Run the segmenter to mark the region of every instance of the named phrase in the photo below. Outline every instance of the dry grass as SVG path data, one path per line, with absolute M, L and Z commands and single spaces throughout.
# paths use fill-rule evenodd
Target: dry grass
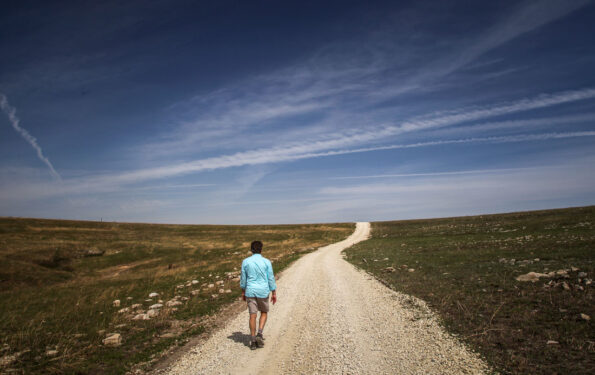
M 203 330 L 201 319 L 239 297 L 239 283 L 229 275 L 238 269 L 242 259 L 248 255 L 250 242 L 258 238 L 266 244 L 262 254 L 272 259 L 276 272 L 304 252 L 345 238 L 353 231 L 352 225 L 214 226 L 132 224 L 2 218 L 0 224 L 0 297 L 3 302 L 0 308 L 0 359 L 15 355 L 15 361 L 0 368 L 0 373 L 13 369 L 18 373 L 123 373 L 135 363 L 151 360 L 156 353 Z M 140 302 L 143 312 L 158 299 L 145 301 L 154 290 L 164 302 L 176 296 L 189 298 L 177 310 L 164 307 L 159 316 L 147 321 L 132 321 L 133 313 L 118 313 L 119 309 Z M 123 346 L 112 348 L 103 346 L 100 341 L 110 332 L 122 333 Z M 89 257 L 83 256 L 88 248 L 104 251 L 104 256 Z M 176 285 L 185 284 L 191 280 L 200 281 L 197 285 L 176 289 Z M 222 280 L 223 285 L 210 289 L 207 285 Z M 46 356 L 46 350 L 58 350 L 55 356 Z M 112 302 L 118 298 L 121 302 L 121 307 L 113 307 Z M 220 294 L 216 291 L 221 287 L 233 292 Z M 172 333 L 171 337 L 162 337 L 164 333 Z

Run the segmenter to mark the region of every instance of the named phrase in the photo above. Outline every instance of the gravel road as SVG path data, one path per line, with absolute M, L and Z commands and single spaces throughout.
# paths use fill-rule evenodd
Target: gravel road
M 489 370 L 483 361 L 440 327 L 435 317 L 422 301 L 390 290 L 367 274 L 357 269 L 342 258 L 340 251 L 369 237 L 370 223 L 358 223 L 355 231 L 348 239 L 322 248 L 301 258 L 285 271 L 278 282 L 278 303 L 271 308 L 264 332 L 266 346 L 253 352 L 249 348 L 248 311 L 240 314 L 204 343 L 193 348 L 165 370 L 166 374 L 410 374 L 485 374 Z M 266 247 L 262 255 L 266 256 Z

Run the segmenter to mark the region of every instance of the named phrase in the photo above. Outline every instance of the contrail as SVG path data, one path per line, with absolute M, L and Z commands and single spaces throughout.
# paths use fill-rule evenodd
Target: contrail
M 7 116 L 13 128 L 36 150 L 38 158 L 47 165 L 49 169 L 52 176 L 57 180 L 61 181 L 61 176 L 57 173 L 52 164 L 47 157 L 44 156 L 41 147 L 37 144 L 37 139 L 30 134 L 27 130 L 23 128 L 19 125 L 20 119 L 16 115 L 16 109 L 9 104 L 7 98 L 4 94 L 0 93 L 0 107 Z

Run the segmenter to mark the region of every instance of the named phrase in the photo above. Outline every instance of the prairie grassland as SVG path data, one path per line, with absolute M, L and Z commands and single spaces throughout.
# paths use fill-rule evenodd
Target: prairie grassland
M 277 273 L 302 253 L 346 238 L 353 230 L 354 224 L 246 226 L 169 225 L 114 223 L 30 219 L 0 218 L 0 373 L 123 373 L 135 363 L 150 361 L 160 351 L 204 330 L 201 320 L 239 297 L 240 291 L 237 277 L 241 260 L 250 254 L 248 245 L 257 238 L 264 243 L 263 255 L 271 259 Z M 149 305 L 163 303 L 158 315 L 148 320 L 131 320 L 134 316 L 148 311 Z M 101 343 L 110 333 L 121 333 L 122 343 L 114 348 Z M 159 292 L 159 297 L 149 298 L 151 292 Z M 99 256 L 89 256 L 89 252 L 104 253 Z M 120 300 L 120 306 L 114 306 L 114 300 Z M 167 307 L 167 301 L 179 301 Z
M 592 374 L 595 367 L 595 331 L 589 318 L 594 318 L 595 313 L 593 276 L 595 272 L 595 206 L 578 208 L 439 219 L 372 223 L 372 238 L 345 251 L 348 260 L 371 273 L 391 288 L 425 300 L 441 317 L 446 328 L 460 337 L 478 351 L 498 370 L 506 374 Z M 535 282 L 522 282 L 515 279 L 530 272 L 547 274 Z

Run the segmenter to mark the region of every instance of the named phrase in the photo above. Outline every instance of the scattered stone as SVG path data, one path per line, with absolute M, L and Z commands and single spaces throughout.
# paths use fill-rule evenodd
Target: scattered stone
M 218 293 L 221 294 L 225 293 L 225 290 L 224 289 L 220 289 L 219 288 Z
M 161 338 L 173 338 L 177 336 L 173 333 L 169 332 L 165 333 L 160 335 Z
M 214 284 L 218 286 L 225 284 L 224 283 L 224 281 L 220 281 L 222 280 L 218 281 Z
M 529 272 L 529 273 L 516 277 L 516 280 L 519 281 L 523 282 L 530 281 L 534 283 L 534 282 L 538 281 L 540 277 L 548 277 L 548 275 L 546 274 L 533 272 Z
M 402 264 L 400 268 L 403 269 L 408 269 L 408 266 L 404 264 L 403 266 Z
M 130 308 L 129 307 L 125 307 L 123 308 L 119 310 L 118 309 L 118 313 L 125 313 L 130 311 Z
M 383 261 L 387 261 L 390 259 L 388 258 L 384 258 Z
M 579 271 L 579 268 L 572 266 L 571 266 L 570 270 L 573 272 L 575 272 Z
M 191 293 L 191 295 L 195 296 L 199 294 L 200 294 L 200 290 L 192 290 Z
M 548 340 L 547 343 L 547 345 L 558 345 L 559 343 L 558 341 L 550 340 Z
M 579 278 L 583 278 L 587 277 L 587 273 L 585 272 L 579 272 L 578 275 Z
M 97 333 L 99 335 L 101 335 L 105 334 L 105 330 L 103 328 L 102 330 L 98 330 Z
M 166 303 L 166 306 L 171 307 L 182 305 L 183 303 L 179 301 L 174 299 L 175 300 L 171 300 Z
M 562 286 L 565 290 L 569 290 L 571 289 L 569 285 L 567 284 L 569 283 L 564 282 L 563 281 Z
M 85 334 L 81 333 L 80 333 L 73 334 L 73 337 L 76 338 L 81 338 L 85 336 Z
M 125 323 L 121 323 L 123 324 L 119 324 L 114 327 L 114 328 L 119 329 L 123 328 L 127 326 Z
M 580 318 L 586 321 L 589 321 L 591 319 L 589 315 L 582 313 L 580 314 Z
M 154 300 L 150 299 L 146 299 L 145 302 L 151 302 Z
M 104 255 L 105 251 L 106 250 L 94 249 L 96 248 L 92 248 L 90 249 L 86 249 L 83 254 L 86 257 L 96 256 L 100 256 Z
M 179 285 L 177 285 L 176 288 L 181 289 L 185 287 L 185 285 L 181 284 Z
M 225 292 L 227 294 L 232 293 L 232 290 L 230 289 L 226 289 Z
M 128 296 L 130 297 L 125 298 L 130 301 L 131 300 L 133 300 L 133 297 L 132 297 Z
M 149 309 L 155 309 L 153 310 L 159 309 L 163 307 L 163 304 L 159 303 L 155 304 L 154 304 L 149 307 Z
M 564 276 L 568 275 L 568 274 L 567 270 L 561 269 L 555 272 L 555 274 L 559 276 Z
M 385 270 L 383 271 L 388 272 L 396 272 L 396 269 L 393 267 L 390 266 L 383 269 Z
M 539 262 L 540 260 L 540 258 L 536 258 L 535 257 L 534 262 Z
M 199 281 L 197 280 L 192 280 L 191 283 L 193 285 L 195 285 L 199 283 Z
M 161 304 L 165 303 L 162 301 L 164 300 L 159 299 L 157 302 Z
M 149 298 L 153 298 L 159 296 L 159 293 L 155 292 L 153 292 L 149 294 Z
M 149 309 L 146 314 L 148 318 L 152 318 L 158 316 L 159 314 L 159 310 L 155 309 Z
M 213 299 L 217 299 L 218 298 L 218 294 L 212 294 L 211 297 Z
M 143 313 L 141 313 L 136 315 L 131 319 L 134 320 L 149 320 L 150 318 L 147 314 Z
M 8 366 L 9 365 L 16 361 L 18 356 L 17 354 L 13 354 L 11 355 L 7 355 L 0 357 L 0 367 Z
M 115 307 L 119 307 L 121 302 L 120 300 L 114 300 L 113 302 L 113 306 Z
M 114 333 L 102 340 L 102 343 L 107 346 L 120 346 L 122 341 L 122 338 L 120 334 L 118 333 Z
M 183 301 L 185 301 L 189 300 L 189 297 L 184 296 L 184 297 L 179 298 Z
M 212 284 L 208 284 L 207 288 L 208 286 L 208 288 L 212 288 L 216 285 Z
M 411 268 L 409 268 L 408 271 L 409 272 L 411 273 L 415 271 L 415 269 Z
M 129 307 L 132 309 L 137 309 L 142 307 L 142 304 L 136 303 L 138 304 L 134 304 Z

